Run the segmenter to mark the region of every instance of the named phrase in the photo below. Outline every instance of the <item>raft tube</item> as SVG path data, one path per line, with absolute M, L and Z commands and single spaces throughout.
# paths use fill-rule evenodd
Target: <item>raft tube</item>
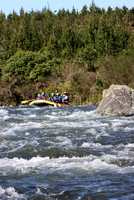
M 41 106 L 39 107 L 44 106 L 50 106 L 48 105 L 55 107 L 66 106 L 70 106 L 70 104 L 65 103 L 67 104 L 64 103 L 59 103 L 53 102 L 46 100 L 35 100 L 29 103 L 29 105 Z

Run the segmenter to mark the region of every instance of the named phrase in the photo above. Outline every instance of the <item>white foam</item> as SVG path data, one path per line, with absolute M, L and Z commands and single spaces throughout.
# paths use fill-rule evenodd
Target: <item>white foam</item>
M 4 140 L 0 143 L 0 150 L 7 148 L 7 142 L 8 141 Z M 1 152 L 2 152 L 2 151 L 1 150 Z
M 15 123 L 11 123 L 8 125 L 9 126 L 5 128 L 0 131 L 0 135 L 13 135 L 17 134 L 15 132 L 22 130 L 25 130 L 27 133 L 29 129 L 32 128 L 42 128 L 45 126 L 41 123 L 31 122 L 25 122 L 23 123 L 18 123 L 20 124 Z
M 81 157 L 77 157 L 67 158 L 69 157 L 51 158 L 47 157 L 43 158 L 38 156 L 39 157 L 34 157 L 29 160 L 28 160 L 21 158 L 15 158 L 11 159 L 5 158 L 0 159 L 0 163 L 1 173 L 4 175 L 8 175 L 8 173 L 19 173 L 23 174 L 34 171 L 34 173 L 40 173 L 40 171 L 45 171 L 45 173 L 52 171 L 61 171 L 67 173 L 77 173 L 77 171 L 81 170 L 87 173 L 94 173 L 94 171 L 106 170 L 111 171 L 117 171 L 121 173 L 128 173 L 129 171 L 134 172 L 134 166 L 125 167 L 121 167 L 117 165 L 117 164 L 112 164 L 114 160 L 115 162 L 113 163 L 116 163 L 117 160 L 121 158 L 114 155 L 104 155 L 99 157 L 91 155 L 90 156 L 79 158 Z
M 84 132 L 87 134 L 93 135 L 97 135 L 98 133 L 98 131 L 96 129 L 92 128 L 89 129 Z
M 78 110 L 72 113 L 70 113 L 66 110 L 59 110 L 59 113 L 58 111 L 56 112 L 52 112 L 50 116 L 49 114 L 45 115 L 45 116 L 51 120 L 62 120 L 64 117 L 64 120 L 68 120 L 67 121 L 71 119 L 75 119 L 76 120 L 78 119 L 84 121 L 89 121 L 90 118 L 91 120 L 91 116 L 93 119 L 93 116 L 95 112 L 96 111 L 80 111 Z
M 127 144 L 126 147 L 130 148 L 128 147 L 133 148 L 134 148 L 134 143 L 129 143 L 131 144 Z
M 122 130 L 123 121 L 122 123 L 122 121 L 114 120 L 112 122 L 112 126 L 110 127 L 114 130 L 112 131 L 118 132 L 116 131 Z
M 72 144 L 72 142 L 69 138 L 61 136 L 57 136 L 59 137 L 56 137 L 57 142 L 56 140 L 56 146 L 59 145 L 60 146 L 64 146 L 62 147 L 66 148 L 74 146 Z
M 3 188 L 0 186 L 0 197 L 4 198 L 8 199 L 7 198 L 11 199 L 12 198 L 19 199 L 20 198 L 27 199 L 26 196 L 27 195 L 23 195 L 16 192 L 15 188 L 11 187 Z
M 4 151 L 6 151 L 6 153 L 11 153 L 23 150 L 27 147 L 29 146 L 33 147 L 33 145 L 35 150 L 39 145 L 38 141 L 33 138 L 33 139 L 29 141 L 25 140 L 27 141 L 20 140 L 16 140 L 18 141 L 11 142 L 7 140 L 3 140 L 0 144 L 0 148 L 1 152 Z
M 26 132 L 25 135 L 28 136 L 31 134 L 28 132 Z
M 122 125 L 128 125 L 133 124 L 134 121 L 130 118 L 126 118 L 128 119 L 121 117 L 117 119 L 112 118 L 114 119 L 111 119 L 112 126 L 115 127 L 122 127 Z
M 134 131 L 134 126 L 133 128 L 127 127 L 123 129 L 125 132 L 129 132 Z
M 14 134 L 13 130 L 10 130 L 7 128 L 5 129 L 0 130 L 0 136 L 8 136 Z
M 83 119 L 88 118 L 94 115 L 92 114 L 95 114 L 95 111 L 82 111 L 78 110 L 80 111 L 76 111 L 71 114 L 66 116 L 66 118 L 71 118 L 76 119 L 83 118 L 81 119 L 85 118 Z
M 43 195 L 43 194 L 40 189 L 41 188 L 37 188 L 36 194 L 38 194 Z
M 109 124 L 108 123 L 104 123 L 98 120 L 95 121 L 93 120 L 90 121 L 90 126 L 93 127 L 101 127 L 99 128 L 105 127 L 109 127 Z
M 112 125 L 114 127 L 122 126 L 122 122 L 116 121 L 117 122 L 113 122 Z
M 9 118 L 8 113 L 9 113 L 8 110 L 7 110 L 2 107 L 1 109 L 0 107 L 0 121 L 4 121 L 8 119 Z
M 95 143 L 91 142 L 93 143 L 89 142 L 91 143 L 85 142 L 82 144 L 82 147 L 89 147 L 95 149 L 93 148 L 97 149 L 95 148 L 99 149 L 112 148 L 112 145 L 102 145 L 99 143 Z
M 71 121 L 63 121 L 57 120 L 59 121 L 54 121 L 52 122 L 54 127 L 58 127 L 69 128 L 67 127 L 72 128 L 79 128 L 90 127 L 90 129 L 91 131 L 91 128 L 95 128 L 99 127 L 101 130 L 105 130 L 105 128 L 107 128 L 109 126 L 108 123 L 103 123 L 99 121 L 88 120 L 78 121 L 79 120 Z

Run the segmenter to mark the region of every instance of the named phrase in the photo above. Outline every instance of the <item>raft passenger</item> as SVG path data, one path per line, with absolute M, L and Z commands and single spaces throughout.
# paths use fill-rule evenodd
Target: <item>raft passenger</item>
M 68 104 L 69 100 L 69 98 L 66 92 L 64 92 L 63 98 L 63 102 L 67 104 Z
M 44 100 L 48 99 L 47 98 L 47 94 L 44 92 L 41 93 L 41 98 Z
M 56 100 L 56 95 L 53 93 L 51 93 L 51 96 L 49 100 L 54 101 L 52 102 L 56 102 L 57 98 Z
M 37 100 L 41 100 L 41 95 L 39 93 L 38 96 L 36 99 Z
M 56 95 L 57 101 L 58 103 L 62 103 L 62 98 L 60 94 L 58 92 Z

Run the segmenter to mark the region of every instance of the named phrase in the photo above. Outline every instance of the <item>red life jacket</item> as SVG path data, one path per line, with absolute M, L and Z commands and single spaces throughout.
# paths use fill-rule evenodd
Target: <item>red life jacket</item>
M 44 96 L 42 96 L 43 100 L 44 100 L 48 99 Z

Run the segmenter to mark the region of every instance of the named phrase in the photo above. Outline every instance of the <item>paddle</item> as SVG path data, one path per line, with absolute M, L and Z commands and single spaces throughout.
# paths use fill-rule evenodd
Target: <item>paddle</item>
M 21 102 L 21 104 L 25 104 L 35 100 L 36 99 L 32 99 L 30 100 L 25 100 Z
M 57 107 L 56 103 L 54 103 L 54 107 Z

